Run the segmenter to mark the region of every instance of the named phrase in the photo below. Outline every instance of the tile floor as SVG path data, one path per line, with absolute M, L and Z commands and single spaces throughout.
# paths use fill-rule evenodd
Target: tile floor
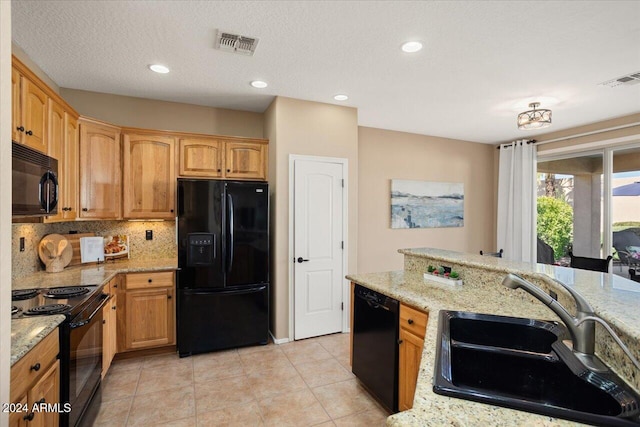
M 349 361 L 349 334 L 335 334 L 285 344 L 250 347 L 183 358 L 170 354 L 114 362 L 103 384 L 103 401 L 95 426 L 249 426 L 383 426 L 388 413 L 364 390 L 350 370 Z

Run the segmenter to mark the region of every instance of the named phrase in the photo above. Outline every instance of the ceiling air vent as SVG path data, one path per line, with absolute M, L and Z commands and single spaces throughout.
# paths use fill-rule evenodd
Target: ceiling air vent
M 622 85 L 631 85 L 640 84 L 640 72 L 637 72 L 626 75 L 610 80 L 598 84 L 609 87 L 616 87 Z
M 248 37 L 218 30 L 217 34 L 215 47 L 218 49 L 229 52 L 252 56 L 254 53 L 259 40 L 258 38 Z

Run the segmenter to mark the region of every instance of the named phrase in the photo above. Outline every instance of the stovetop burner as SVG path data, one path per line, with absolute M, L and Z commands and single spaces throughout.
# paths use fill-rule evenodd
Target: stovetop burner
M 38 295 L 40 291 L 38 290 L 40 289 L 22 289 L 20 290 L 12 290 L 12 300 L 15 301 L 30 299 Z
M 50 304 L 48 305 L 43 305 L 35 307 L 29 309 L 24 312 L 25 315 L 44 315 L 61 313 L 69 310 L 72 306 L 65 304 Z
M 89 289 L 85 287 L 66 287 L 64 288 L 56 288 L 50 289 L 43 295 L 46 297 L 60 299 L 69 298 L 85 294 L 89 292 Z
M 14 306 L 12 306 L 11 313 L 12 315 L 18 313 L 19 310 L 18 307 Z

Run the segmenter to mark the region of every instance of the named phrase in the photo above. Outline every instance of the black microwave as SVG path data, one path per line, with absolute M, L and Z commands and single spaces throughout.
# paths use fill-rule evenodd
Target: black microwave
M 57 214 L 58 194 L 58 160 L 25 146 L 12 141 L 12 216 L 45 216 Z

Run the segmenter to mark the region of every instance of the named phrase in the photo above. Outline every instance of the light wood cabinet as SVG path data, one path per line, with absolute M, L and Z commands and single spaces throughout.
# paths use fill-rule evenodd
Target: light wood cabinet
M 118 310 L 118 351 L 129 351 L 171 345 L 175 343 L 175 326 L 174 271 L 167 272 L 141 273 L 127 273 L 124 292 L 119 293 L 118 300 L 119 307 L 125 306 Z
M 175 189 L 176 185 L 175 172 L 175 138 L 165 136 L 124 133 L 123 142 L 124 151 L 123 162 L 123 217 L 129 219 L 142 219 L 147 218 L 170 219 L 175 217 Z
M 250 179 L 267 180 L 267 145 L 262 143 L 230 141 L 225 141 L 225 177 L 229 179 Z
M 32 411 L 34 404 L 60 404 L 60 369 L 57 357 L 59 352 L 58 335 L 58 330 L 56 329 L 41 341 L 11 368 L 10 402 L 25 405 L 29 412 L 12 413 L 9 418 L 10 427 L 20 426 L 55 427 L 59 425 L 59 414 L 55 412 L 44 412 Z
M 267 180 L 268 144 L 266 140 L 249 139 L 193 138 L 180 138 L 178 147 L 179 155 L 179 175 L 187 177 L 201 177 L 246 180 Z
M 427 313 L 420 311 L 401 303 L 400 308 L 399 353 L 398 380 L 399 393 L 398 398 L 398 408 L 400 412 L 412 408 L 421 359 L 424 343 L 424 339 L 428 317 Z
M 56 222 L 74 220 L 77 214 L 78 186 L 78 127 L 76 117 L 69 112 L 65 110 L 64 106 L 50 98 L 48 110 L 48 156 L 58 159 L 58 171 L 59 193 L 57 211 L 57 215 L 45 217 L 45 222 Z
M 121 219 L 121 152 L 120 129 L 103 123 L 82 119 L 79 121 L 80 135 L 79 151 L 80 157 L 80 204 L 79 218 L 96 219 Z
M 120 274 L 110 281 L 105 287 L 103 291 L 111 297 L 103 309 L 103 339 L 102 378 L 104 379 L 112 362 L 117 350 L 117 292 L 120 280 Z
M 12 72 L 12 139 L 20 143 L 46 154 L 48 151 L 47 131 L 48 115 L 48 103 L 49 97 L 44 89 L 37 84 L 22 72 L 13 67 Z
M 179 141 L 179 176 L 221 178 L 224 176 L 223 169 L 223 147 L 224 145 L 222 141 L 215 139 L 193 138 L 181 138 Z

